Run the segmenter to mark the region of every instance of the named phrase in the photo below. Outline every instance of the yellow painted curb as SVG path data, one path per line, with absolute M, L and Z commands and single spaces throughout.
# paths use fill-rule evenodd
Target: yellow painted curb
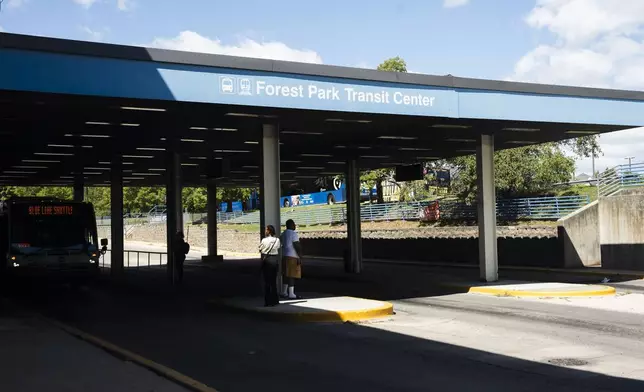
M 480 286 L 478 287 L 473 287 L 469 288 L 468 293 L 505 296 L 518 297 L 580 297 L 603 296 L 614 295 L 616 292 L 615 288 L 606 286 L 598 286 L 602 289 L 592 290 L 566 291 L 538 291 L 508 290 L 501 288 Z
M 135 363 L 157 374 L 191 390 L 199 392 L 217 392 L 217 390 L 197 381 L 170 368 L 152 361 L 139 355 L 122 348 L 111 343 L 60 322 L 49 318 L 41 317 L 41 318 L 68 333 L 80 339 L 88 342 L 114 355 Z
M 319 312 L 287 312 L 283 313 L 265 310 L 262 308 L 252 308 L 242 307 L 216 300 L 211 300 L 211 304 L 246 313 L 257 315 L 264 318 L 283 321 L 304 322 L 340 322 L 361 321 L 390 316 L 394 314 L 392 303 L 384 302 L 382 306 L 374 308 L 357 310 L 339 311 L 320 310 Z M 356 297 L 346 297 L 350 299 Z

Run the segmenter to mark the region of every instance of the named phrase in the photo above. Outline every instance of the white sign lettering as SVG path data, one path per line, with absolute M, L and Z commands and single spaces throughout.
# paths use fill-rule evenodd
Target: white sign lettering
M 344 85 L 334 86 L 329 83 L 317 83 L 295 84 L 288 81 L 276 83 L 256 78 L 239 78 L 238 83 L 235 77 L 221 77 L 220 91 L 225 94 L 278 98 L 286 98 L 325 101 L 337 101 L 342 102 L 409 106 L 416 107 L 434 107 L 437 97 L 423 93 L 418 90 L 386 88 L 371 86 L 359 86 L 344 87 Z

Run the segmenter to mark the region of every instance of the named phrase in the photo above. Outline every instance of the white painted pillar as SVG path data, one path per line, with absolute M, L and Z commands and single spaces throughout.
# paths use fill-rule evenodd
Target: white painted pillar
M 497 246 L 496 223 L 496 203 L 494 169 L 494 135 L 481 135 L 477 149 L 477 153 L 476 157 L 477 165 L 478 207 L 479 243 L 479 252 L 480 274 L 482 280 L 486 282 L 493 282 L 498 280 L 498 261 Z
M 262 169 L 261 192 L 261 206 L 262 226 L 274 225 L 278 237 L 281 231 L 280 202 L 280 195 L 281 191 L 280 182 L 280 157 L 279 134 L 278 126 L 275 124 L 263 124 L 262 129 Z M 261 229 L 263 237 L 264 227 Z

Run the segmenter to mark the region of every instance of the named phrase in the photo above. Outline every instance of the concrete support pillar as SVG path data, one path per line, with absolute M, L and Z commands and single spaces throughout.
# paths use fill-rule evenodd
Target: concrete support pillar
M 167 247 L 167 273 L 171 283 L 176 285 L 177 281 L 176 271 L 174 267 L 174 242 L 175 236 L 178 231 L 183 231 L 182 189 L 181 168 L 180 156 L 179 153 L 172 151 L 172 145 L 170 144 L 168 149 L 167 158 L 167 166 L 166 171 L 167 175 L 166 182 L 166 207 Z
M 262 225 L 261 232 L 263 238 L 263 228 L 267 225 L 274 225 L 277 235 L 281 233 L 280 200 L 281 187 L 280 180 L 280 157 L 279 134 L 278 126 L 274 124 L 264 124 L 262 127 L 262 174 L 260 195 L 261 197 L 261 216 L 260 220 Z
M 478 207 L 479 243 L 479 252 L 480 274 L 482 280 L 488 282 L 493 282 L 498 280 L 498 261 L 497 246 L 496 223 L 496 203 L 494 169 L 494 135 L 481 135 L 477 149 L 477 153 L 476 157 L 477 165 Z
M 360 171 L 356 160 L 352 160 L 347 163 L 346 183 L 347 203 L 347 220 L 348 242 L 349 246 L 348 253 L 346 260 L 345 270 L 350 273 L 360 273 L 362 270 L 362 250 L 361 229 L 360 206 Z
M 223 261 L 223 256 L 218 256 L 217 251 L 217 211 L 216 184 L 214 180 L 211 180 L 207 186 L 207 237 L 208 255 L 202 257 L 202 261 L 206 262 Z
M 83 179 L 82 173 L 80 176 L 76 176 L 73 187 L 73 200 L 76 202 L 83 202 L 85 198 L 84 177 Z
M 110 190 L 111 202 L 111 272 L 113 277 L 118 277 L 122 275 L 124 271 L 124 239 L 123 186 L 122 161 L 120 153 L 112 156 L 111 170 L 110 174 L 111 178 L 111 186 Z

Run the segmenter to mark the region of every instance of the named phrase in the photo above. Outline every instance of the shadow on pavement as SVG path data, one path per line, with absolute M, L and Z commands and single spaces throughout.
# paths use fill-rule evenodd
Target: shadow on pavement
M 236 264 L 232 274 L 225 263 L 214 268 L 188 267 L 182 288 L 171 288 L 166 284 L 165 271 L 151 269 L 130 273 L 121 285 L 105 280 L 85 292 L 66 289 L 20 286 L 9 290 L 7 294 L 16 302 L 88 332 L 173 369 L 222 391 L 327 391 L 331 390 L 406 391 L 446 390 L 455 391 L 540 391 L 601 390 L 642 391 L 644 386 L 641 381 L 612 377 L 569 367 L 560 367 L 428 340 L 354 324 L 290 324 L 265 321 L 240 315 L 211 311 L 204 301 L 214 295 L 220 296 L 259 293 L 259 276 L 257 261 Z M 352 279 L 337 283 L 333 290 L 386 296 L 389 288 L 382 290 L 380 283 Z M 302 289 L 325 285 L 333 279 L 309 265 L 305 276 L 315 276 L 302 282 Z M 393 282 L 410 279 L 410 273 L 398 277 L 392 274 L 387 279 Z M 440 296 L 441 290 L 424 290 Z

